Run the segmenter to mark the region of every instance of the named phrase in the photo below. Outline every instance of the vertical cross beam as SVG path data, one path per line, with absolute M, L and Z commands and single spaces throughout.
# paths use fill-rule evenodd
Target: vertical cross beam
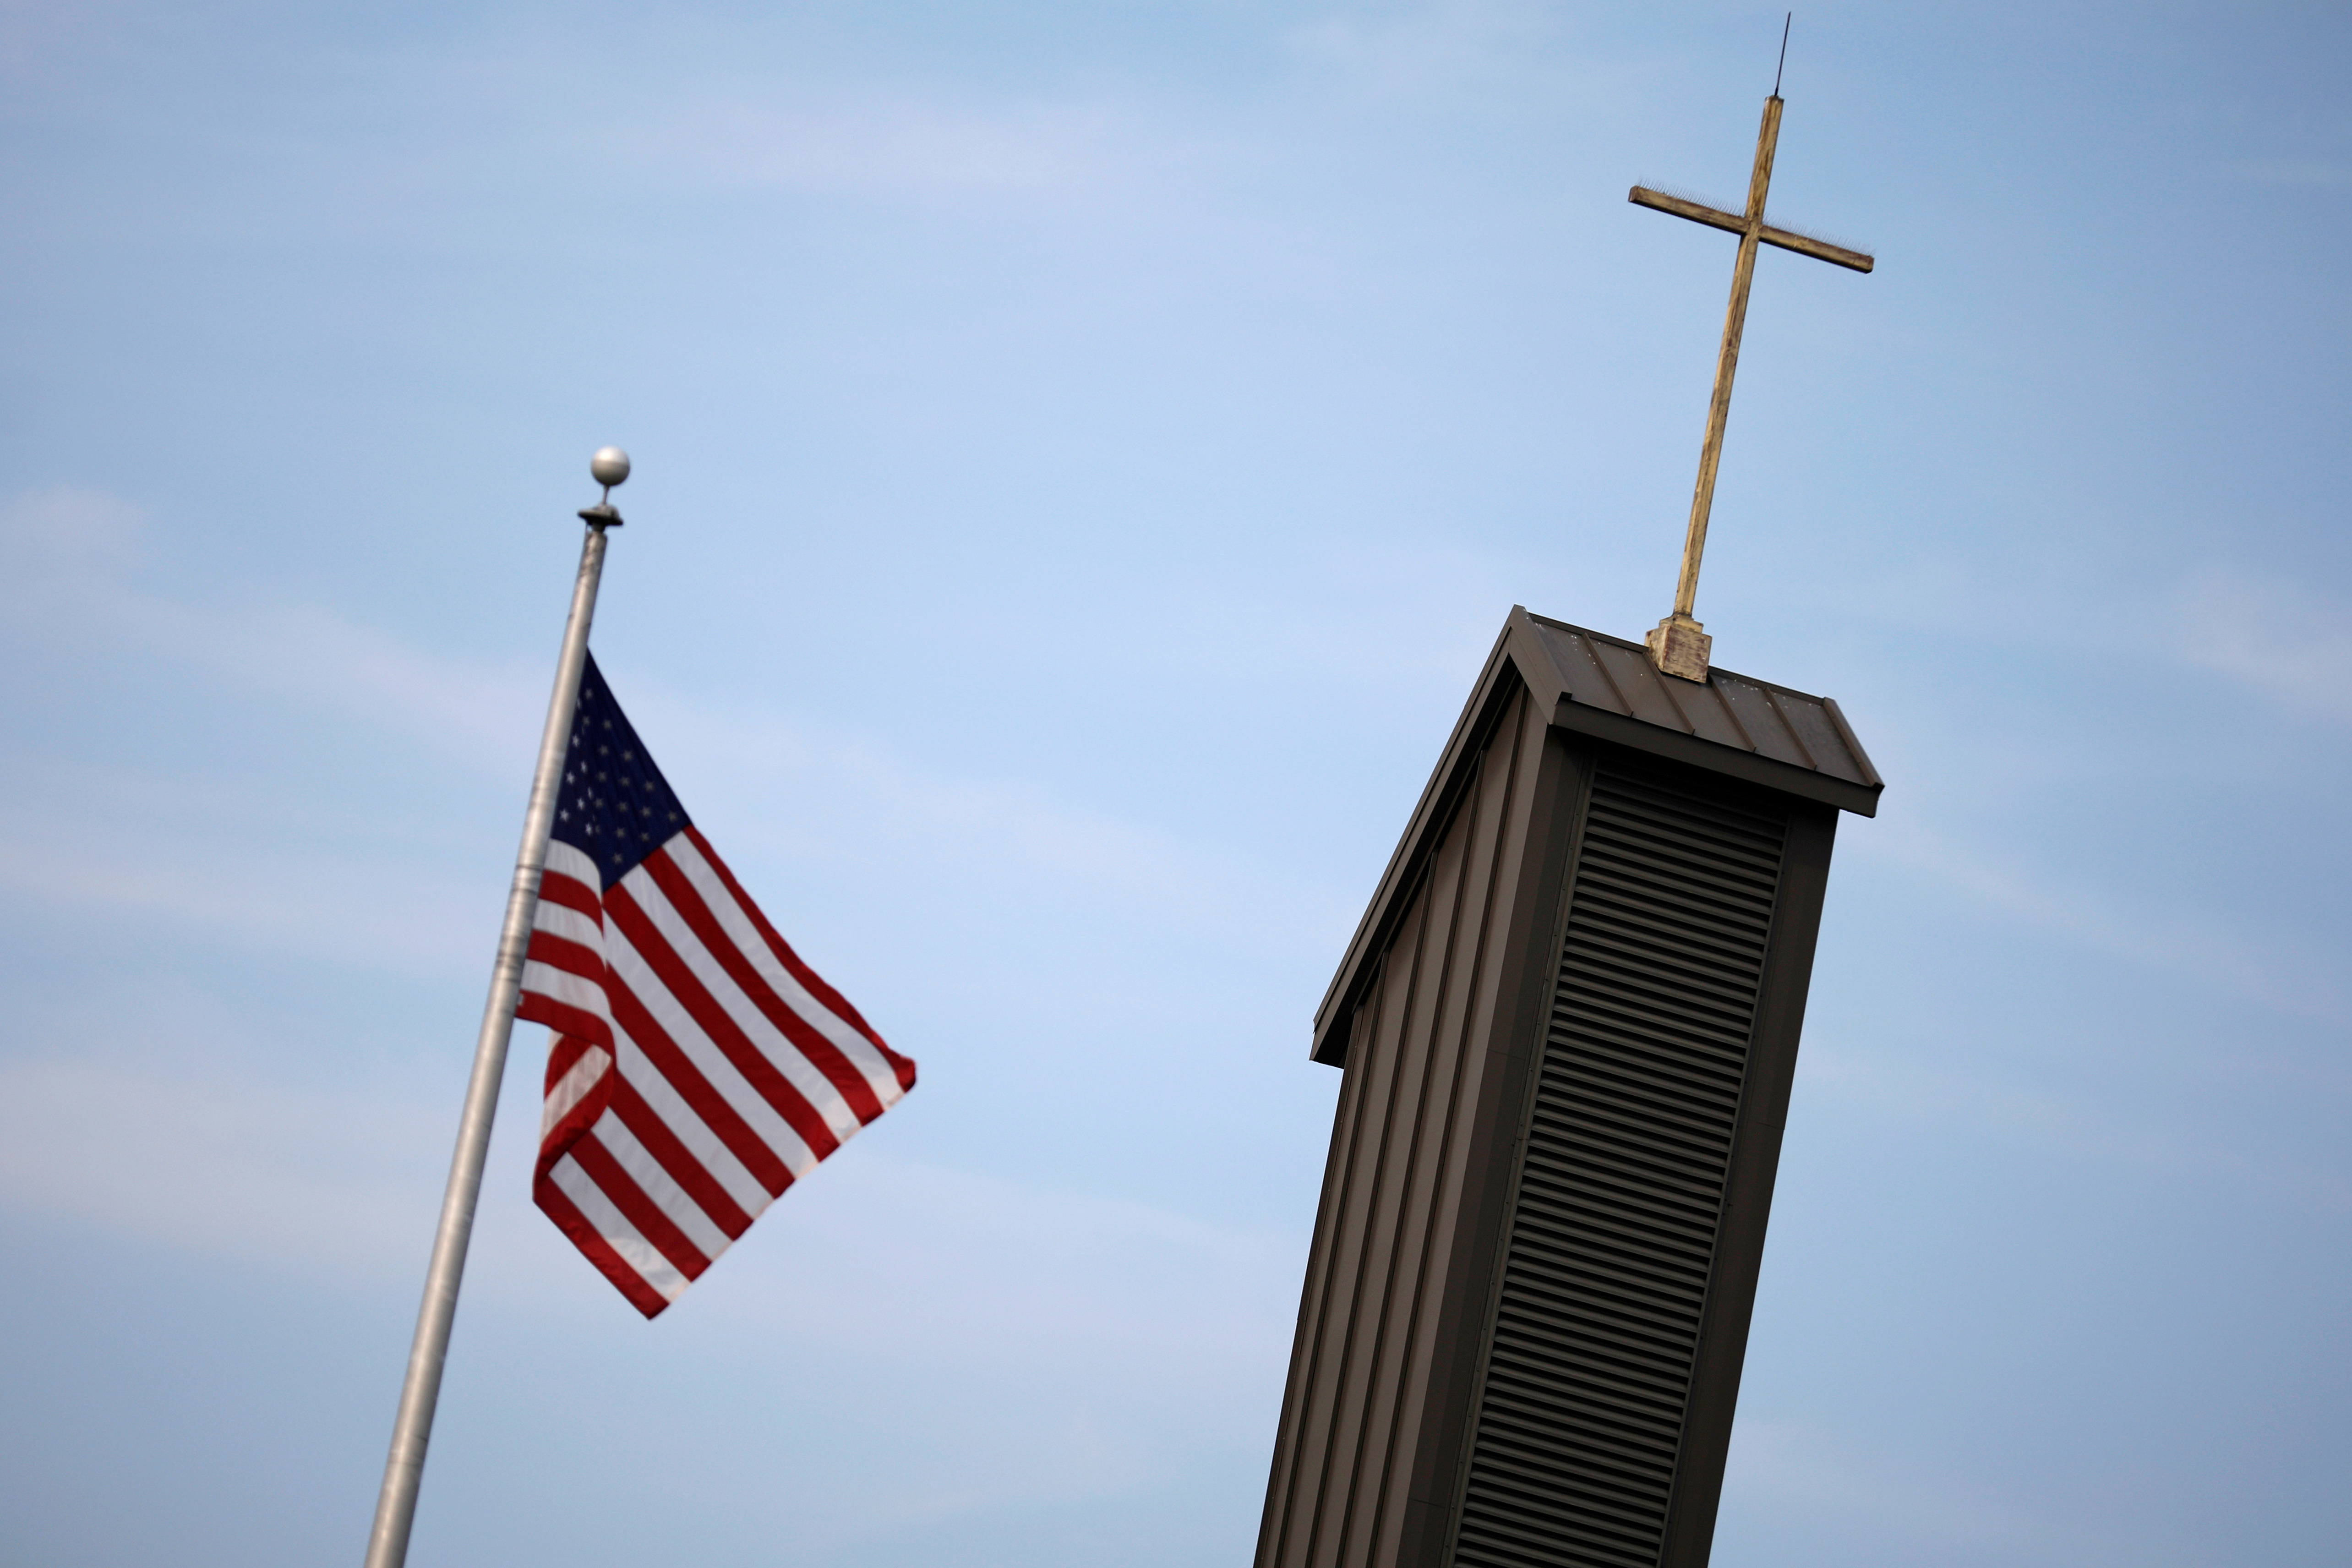
M 1654 663 L 1662 672 L 1694 680 L 1706 680 L 1712 642 L 1693 613 L 1756 258 L 1760 244 L 1769 244 L 1867 273 L 1874 267 L 1874 258 L 1766 225 L 1764 218 L 1783 103 L 1776 90 L 1764 107 L 1745 212 L 1737 216 L 1637 185 L 1628 194 L 1631 202 L 1739 235 L 1739 243 L 1673 613 L 1646 636 Z

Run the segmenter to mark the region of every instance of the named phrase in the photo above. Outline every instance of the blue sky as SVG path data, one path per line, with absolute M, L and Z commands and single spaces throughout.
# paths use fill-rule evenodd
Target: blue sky
M 1253 1543 L 1337 1077 L 1304 1058 L 1312 1008 L 1508 607 L 1635 636 L 1667 609 L 1733 242 L 1624 203 L 1637 179 L 1738 198 L 1781 19 L 1757 7 L 1482 3 L 314 7 L 83 1 L 0 15 L 0 1563 L 11 1568 L 355 1561 L 366 1529 L 560 627 L 593 447 L 634 453 L 595 640 L 602 667 L 697 818 L 799 949 L 924 1069 L 918 1092 L 786 1199 L 665 1319 L 644 1324 L 528 1205 L 539 1030 L 520 1030 L 412 1561 L 1050 1565 L 1239 1563 Z M 1819 5 L 1795 20 L 1774 215 L 1876 252 L 1874 275 L 1762 258 L 1698 609 L 1724 666 L 1840 699 L 1890 783 L 1881 817 L 1842 830 L 1716 1552 L 1724 1565 L 2316 1563 L 2339 1560 L 2349 1518 L 2345 768 L 2352 752 L 2352 558 L 2342 479 L 2352 342 L 2352 26 L 2336 6 Z

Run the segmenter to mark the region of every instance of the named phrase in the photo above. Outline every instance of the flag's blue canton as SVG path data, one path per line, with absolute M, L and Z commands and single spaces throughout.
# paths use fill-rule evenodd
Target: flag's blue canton
M 591 655 L 584 668 L 559 794 L 551 837 L 582 850 L 597 863 L 604 887 L 609 888 L 689 824 L 685 809 L 649 756 L 607 689 Z

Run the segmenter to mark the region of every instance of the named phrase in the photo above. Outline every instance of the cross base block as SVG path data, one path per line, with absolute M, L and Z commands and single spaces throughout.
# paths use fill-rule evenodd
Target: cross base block
M 1707 679 L 1712 638 L 1704 632 L 1702 624 L 1686 615 L 1677 613 L 1667 617 L 1644 636 L 1653 664 L 1661 673 L 1702 683 Z

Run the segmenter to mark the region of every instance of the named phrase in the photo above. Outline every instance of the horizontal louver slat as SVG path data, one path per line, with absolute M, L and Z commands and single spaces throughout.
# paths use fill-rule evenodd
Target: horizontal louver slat
M 1469 1568 L 1655 1568 L 1661 1553 L 1786 831 L 1786 820 L 1717 799 L 1646 770 L 1602 764 L 1592 785 L 1517 1194 L 1510 1218 L 1490 1357 L 1477 1414 L 1454 1561 Z

